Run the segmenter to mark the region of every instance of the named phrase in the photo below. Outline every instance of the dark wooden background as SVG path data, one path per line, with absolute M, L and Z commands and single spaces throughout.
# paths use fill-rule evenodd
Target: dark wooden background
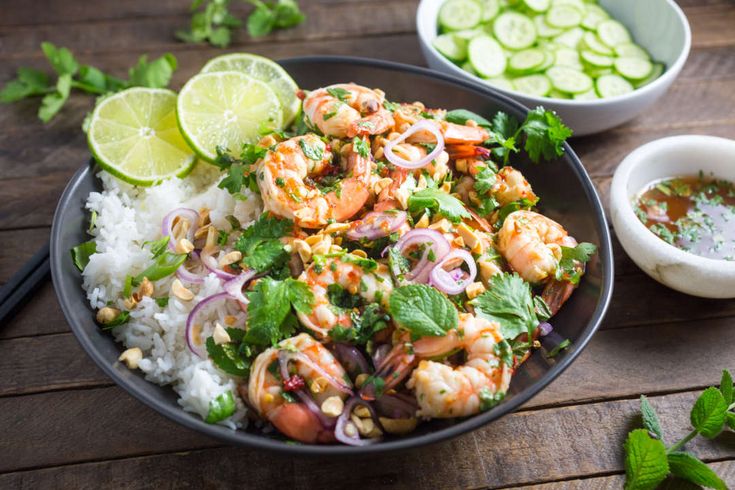
M 420 450 L 353 461 L 336 459 L 304 459 L 229 447 L 170 422 L 118 389 L 82 352 L 61 314 L 50 283 L 45 284 L 25 308 L 0 330 L 0 488 L 166 488 L 175 487 L 368 488 L 496 488 L 533 486 L 544 489 L 620 488 L 623 481 L 622 441 L 635 420 L 639 394 L 645 393 L 665 420 L 668 439 L 686 434 L 690 404 L 704 387 L 718 382 L 722 367 L 735 368 L 735 300 L 702 300 L 672 292 L 642 274 L 616 243 L 615 295 L 603 328 L 569 370 L 520 411 L 470 435 Z M 0 84 L 12 78 L 18 66 L 45 67 L 39 44 L 47 40 L 72 49 L 82 61 L 120 75 L 143 54 L 176 53 L 180 66 L 173 84 L 175 89 L 220 50 L 176 43 L 172 32 L 188 23 L 187 0 L 28 1 L 2 0 L 0 4 Z M 731 0 L 680 0 L 694 32 L 693 49 L 682 74 L 665 97 L 634 121 L 604 134 L 573 140 L 573 144 L 606 201 L 610 177 L 623 157 L 635 147 L 662 136 L 691 133 L 735 138 L 735 3 Z M 92 104 L 92 99 L 75 95 L 56 119 L 44 127 L 36 118 L 37 99 L 0 107 L 0 283 L 4 282 L 47 240 L 54 207 L 67 180 L 89 157 L 80 123 Z M 248 51 L 275 58 L 320 54 L 358 55 L 424 65 L 413 26 L 417 0 L 301 0 L 309 19 L 303 26 L 253 41 L 242 31 L 229 49 Z M 714 442 L 696 442 L 690 448 L 716 468 L 727 482 L 735 486 L 735 435 L 731 433 Z M 249 7 L 237 5 L 236 11 L 244 13 Z

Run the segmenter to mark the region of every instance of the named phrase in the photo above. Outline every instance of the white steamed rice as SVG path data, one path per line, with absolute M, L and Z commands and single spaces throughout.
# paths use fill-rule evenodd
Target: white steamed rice
M 245 191 L 248 200 L 235 200 L 228 191 L 217 188 L 220 173 L 212 166 L 198 165 L 189 177 L 182 179 L 172 179 L 154 187 L 138 188 L 125 184 L 105 172 L 99 174 L 105 190 L 90 194 L 86 204 L 87 210 L 97 212 L 96 225 L 93 231 L 98 247 L 83 272 L 83 285 L 92 308 L 97 309 L 110 303 L 124 310 L 122 292 L 126 276 L 138 274 L 151 264 L 150 253 L 143 243 L 161 238 L 161 223 L 164 216 L 175 208 L 186 207 L 194 209 L 209 208 L 212 224 L 219 229 L 230 230 L 226 216 L 233 215 L 246 227 L 262 213 L 262 202 L 258 196 Z M 162 308 L 150 297 L 144 298 L 130 313 L 129 322 L 112 330 L 114 337 L 127 348 L 140 347 L 145 358 L 138 364 L 147 380 L 162 385 L 171 385 L 179 397 L 178 402 L 185 410 L 206 418 L 210 401 L 229 389 L 237 401 L 237 412 L 221 423 L 235 429 L 244 423 L 245 407 L 237 392 L 235 379 L 217 369 L 209 359 L 201 359 L 186 348 L 185 325 L 189 311 L 203 298 L 222 291 L 221 281 L 211 273 L 201 285 L 186 285 L 197 295 L 192 301 L 184 302 L 168 293 L 174 276 L 156 282 L 154 297 L 171 296 L 168 305 Z M 235 315 L 242 324 L 243 314 L 233 302 L 220 302 L 207 309 L 202 339 L 210 335 L 215 321 L 222 323 L 225 315 Z

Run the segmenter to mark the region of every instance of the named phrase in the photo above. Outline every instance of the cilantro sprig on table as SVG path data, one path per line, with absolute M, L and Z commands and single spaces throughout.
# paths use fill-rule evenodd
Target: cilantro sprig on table
M 231 0 L 194 0 L 190 8 L 192 14 L 189 30 L 180 30 L 175 33 L 176 38 L 186 43 L 197 43 L 206 42 L 217 47 L 227 47 L 231 42 L 234 30 L 242 27 L 242 21 L 229 11 Z M 279 0 L 273 1 L 245 0 L 254 6 L 246 21 L 246 27 L 251 37 L 258 37 L 266 35 L 276 29 L 282 29 L 295 26 L 303 22 L 306 17 L 300 9 L 297 0 Z
M 73 89 L 92 95 L 103 95 L 134 86 L 161 88 L 168 86 L 172 75 L 177 66 L 177 59 L 169 52 L 159 58 L 149 61 L 146 55 L 140 57 L 137 64 L 129 69 L 127 80 L 110 75 L 91 65 L 80 64 L 69 49 L 56 46 L 49 42 L 43 42 L 41 48 L 48 62 L 56 75 L 55 80 L 43 71 L 26 67 L 18 68 L 16 78 L 7 83 L 0 91 L 0 103 L 10 103 L 33 97 L 42 97 L 37 116 L 45 123 L 53 119 L 66 103 Z
M 645 396 L 641 396 L 641 416 L 644 427 L 630 432 L 624 445 L 625 452 L 626 490 L 643 490 L 654 489 L 670 475 L 683 479 L 695 484 L 709 488 L 726 490 L 727 486 L 714 471 L 693 454 L 682 450 L 687 443 L 699 435 L 709 439 L 717 437 L 727 427 L 735 431 L 735 401 L 732 376 L 724 369 L 719 387 L 709 387 L 699 396 L 690 412 L 690 422 L 693 428 L 687 435 L 672 445 L 667 447 L 664 440 L 664 432 L 658 416 L 650 403 Z

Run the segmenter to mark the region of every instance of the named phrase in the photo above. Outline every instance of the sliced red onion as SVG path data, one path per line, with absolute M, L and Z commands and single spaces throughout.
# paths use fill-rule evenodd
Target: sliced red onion
M 335 356 L 345 369 L 350 376 L 354 379 L 359 374 L 372 372 L 368 363 L 368 362 L 362 353 L 355 346 L 344 343 L 335 343 L 333 349 Z
M 376 367 L 381 366 L 384 360 L 389 353 L 391 349 L 391 344 L 382 344 L 375 349 L 372 356 L 373 365 Z
M 350 395 L 354 394 L 351 387 L 342 380 L 335 377 L 329 373 L 327 371 L 304 354 L 300 352 L 291 352 L 283 350 L 279 353 L 279 357 L 285 357 L 289 360 L 293 360 L 302 363 L 326 379 L 329 384 L 340 392 Z
M 223 292 L 206 297 L 201 301 L 192 309 L 187 318 L 186 325 L 185 337 L 189 348 L 193 353 L 202 358 L 206 358 L 206 351 L 203 346 L 205 345 L 201 340 L 201 338 L 195 338 L 196 332 L 194 332 L 195 321 L 202 309 L 216 301 L 230 299 L 230 294 Z
M 187 239 L 193 243 L 195 233 L 198 228 L 199 216 L 198 212 L 189 208 L 176 208 L 165 216 L 162 222 L 162 228 L 161 232 L 163 236 L 169 236 L 168 248 L 171 250 L 175 250 L 176 244 L 176 239 L 173 235 L 173 226 L 176 217 L 186 219 L 190 222 L 190 226 L 187 232 Z
M 543 322 L 538 325 L 539 331 L 539 335 L 543 337 L 543 336 L 547 336 L 549 334 L 553 331 L 553 327 L 550 323 L 546 322 Z
M 300 389 L 293 392 L 319 420 L 323 427 L 330 429 L 334 427 L 337 419 L 328 416 L 322 412 L 320 408 L 305 389 Z M 280 351 L 278 357 L 280 374 L 282 379 L 285 380 L 289 379 L 291 375 L 288 369 L 288 364 L 292 357 L 288 351 Z
M 451 246 L 445 237 L 438 231 L 426 228 L 412 230 L 407 233 L 396 243 L 395 247 L 403 254 L 406 249 L 412 246 L 425 245 L 429 244 L 424 250 L 421 258 L 413 269 L 406 276 L 407 280 L 418 283 L 427 283 L 432 269 L 432 264 L 440 261 L 449 253 Z M 429 261 L 430 250 L 434 253 L 434 261 Z
M 410 169 L 417 169 L 425 166 L 437 157 L 444 149 L 444 138 L 436 124 L 426 120 L 420 120 L 409 128 L 396 139 L 387 141 L 384 147 L 384 154 L 387 160 L 399 167 Z M 434 149 L 427 156 L 415 161 L 408 161 L 396 155 L 393 150 L 396 145 L 401 143 L 409 137 L 419 131 L 428 131 L 434 135 L 437 141 Z
M 387 236 L 396 231 L 407 222 L 407 214 L 404 210 L 395 212 L 371 212 L 366 215 L 360 220 L 353 223 L 354 228 L 350 229 L 346 235 L 351 240 L 358 240 L 364 238 L 370 240 L 375 240 L 379 238 Z
M 218 278 L 228 281 L 236 278 L 236 275 L 225 271 L 220 268 L 218 263 L 216 259 L 211 255 L 211 251 L 206 248 L 202 250 L 200 257 L 201 261 L 204 265 L 209 271 L 214 273 Z
M 477 274 L 477 268 L 474 259 L 470 253 L 463 249 L 455 249 L 448 253 L 430 272 L 430 284 L 445 293 L 450 295 L 459 294 L 464 291 L 467 286 L 473 282 Z M 451 272 L 446 271 L 443 266 L 449 261 L 457 258 L 461 259 L 467 264 L 469 271 L 469 275 L 460 280 L 456 280 L 457 273 L 453 274 L 457 269 Z
M 246 305 L 250 302 L 242 293 L 242 289 L 248 281 L 250 281 L 257 273 L 253 270 L 248 270 L 242 272 L 234 278 L 227 281 L 223 284 L 223 288 L 231 297 Z
M 351 397 L 346 403 L 342 414 L 338 417 L 334 433 L 337 440 L 345 444 L 353 446 L 363 446 L 373 444 L 379 441 L 379 438 L 361 438 L 359 433 L 354 437 L 347 435 L 345 431 L 345 427 L 350 420 L 355 405 L 363 405 L 368 409 L 376 427 L 383 430 L 376 413 L 371 404 L 357 397 Z
M 395 419 L 415 417 L 418 409 L 417 403 L 415 397 L 399 393 L 389 394 L 384 395 L 375 401 L 376 408 L 379 413 L 389 418 Z
M 194 284 L 200 284 L 204 282 L 204 277 L 189 270 L 186 267 L 188 261 L 179 267 L 176 272 L 176 276 L 183 282 Z M 193 260 L 201 264 L 199 253 L 196 251 L 192 251 L 190 255 Z

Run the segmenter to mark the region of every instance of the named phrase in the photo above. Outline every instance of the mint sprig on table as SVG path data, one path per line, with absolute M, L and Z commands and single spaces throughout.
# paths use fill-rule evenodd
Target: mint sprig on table
M 42 42 L 41 48 L 48 62 L 56 75 L 55 80 L 43 71 L 21 66 L 17 71 L 17 77 L 6 84 L 0 91 L 0 103 L 10 103 L 32 97 L 43 97 L 38 112 L 38 117 L 45 123 L 50 121 L 64 106 L 73 89 L 93 95 L 103 95 L 134 86 L 161 88 L 168 86 L 172 75 L 177 66 L 177 59 L 169 53 L 149 62 L 146 55 L 140 57 L 137 64 L 128 70 L 128 80 L 110 75 L 91 65 L 80 64 L 70 50 L 64 47 L 58 47 L 49 42 Z
M 697 399 L 690 413 L 690 421 L 693 428 L 685 437 L 670 446 L 665 445 L 664 432 L 657 414 L 645 396 L 641 395 L 641 414 L 644 428 L 630 432 L 624 446 L 625 450 L 626 490 L 644 490 L 656 488 L 667 476 L 671 475 L 708 488 L 727 490 L 727 486 L 714 471 L 693 454 L 682 450 L 685 445 L 699 435 L 709 439 L 717 437 L 727 427 L 735 431 L 735 401 L 732 376 L 724 369 L 719 387 L 708 387 Z

